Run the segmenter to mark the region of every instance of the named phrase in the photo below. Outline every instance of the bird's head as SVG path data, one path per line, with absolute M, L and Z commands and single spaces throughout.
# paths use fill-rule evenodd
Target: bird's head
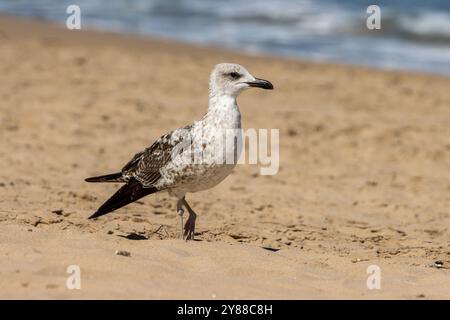
M 273 89 L 273 85 L 267 80 L 257 78 L 248 72 L 245 68 L 238 64 L 226 63 L 222 63 L 215 66 L 210 76 L 210 93 L 214 95 L 226 95 L 235 97 L 246 88 L 256 87 L 264 89 Z

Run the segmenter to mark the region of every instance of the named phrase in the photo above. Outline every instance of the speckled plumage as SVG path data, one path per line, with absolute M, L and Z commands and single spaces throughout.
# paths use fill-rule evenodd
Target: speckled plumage
M 209 109 L 202 119 L 182 128 L 177 129 L 161 137 L 143 151 L 136 154 L 122 169 L 120 173 L 85 179 L 89 182 L 122 182 L 127 183 L 91 216 L 91 218 L 100 216 L 117 209 L 146 195 L 160 191 L 166 191 L 179 199 L 178 208 L 182 212 L 181 206 L 187 207 L 190 215 L 184 230 L 191 229 L 188 233 L 188 238 L 193 238 L 193 231 L 195 224 L 195 214 L 185 200 L 186 193 L 205 190 L 213 187 L 226 178 L 232 171 L 241 152 L 242 143 L 238 140 L 242 139 L 241 130 L 241 116 L 236 98 L 241 91 L 253 86 L 269 89 L 274 88 L 268 81 L 255 78 L 242 66 L 234 64 L 218 64 L 212 71 L 209 84 Z M 225 139 L 231 131 L 236 143 L 226 143 Z M 236 160 L 230 163 L 224 161 L 229 158 Z

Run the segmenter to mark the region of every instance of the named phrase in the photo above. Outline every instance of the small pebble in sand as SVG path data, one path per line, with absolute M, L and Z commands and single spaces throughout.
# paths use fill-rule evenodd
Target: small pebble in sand
M 127 251 L 120 250 L 116 250 L 115 253 L 117 255 L 125 256 L 126 257 L 130 257 L 131 255 L 131 253 Z
M 369 259 L 365 258 L 358 258 L 351 260 L 352 263 L 356 263 L 365 261 L 369 261 Z

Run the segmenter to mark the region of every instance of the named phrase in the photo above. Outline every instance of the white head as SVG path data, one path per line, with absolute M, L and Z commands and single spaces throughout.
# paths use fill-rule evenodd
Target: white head
M 273 85 L 269 81 L 257 78 L 250 74 L 245 68 L 238 64 L 226 63 L 222 63 L 216 65 L 211 73 L 209 86 L 210 96 L 226 95 L 233 97 L 237 97 L 239 93 L 248 88 L 257 87 L 265 89 L 273 89 Z

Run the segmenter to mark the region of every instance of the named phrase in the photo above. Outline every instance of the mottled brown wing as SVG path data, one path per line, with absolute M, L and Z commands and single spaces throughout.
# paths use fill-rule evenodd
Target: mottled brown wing
M 126 164 L 122 170 L 123 175 L 128 178 L 135 178 L 145 186 L 148 187 L 152 186 L 161 178 L 160 169 L 166 165 L 171 159 L 174 149 L 181 140 L 171 138 L 174 132 L 170 132 L 157 140 L 149 147 L 143 151 L 136 154 L 130 162 Z

